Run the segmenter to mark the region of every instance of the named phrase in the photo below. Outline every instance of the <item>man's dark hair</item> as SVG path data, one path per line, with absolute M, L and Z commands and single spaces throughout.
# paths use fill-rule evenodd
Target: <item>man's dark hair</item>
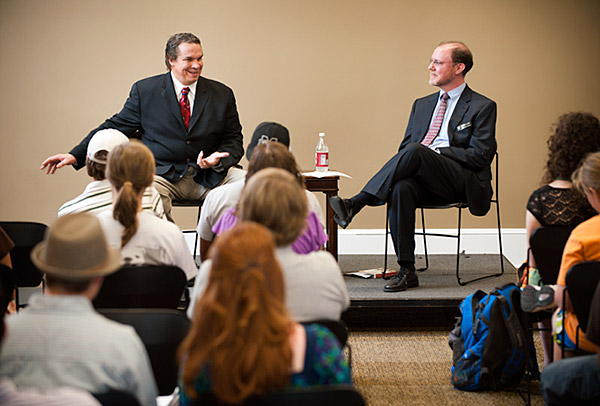
M 88 175 L 93 178 L 97 180 L 105 180 L 105 174 L 106 164 L 95 162 L 86 157 L 86 167 Z M 102 160 L 106 160 L 108 153 L 106 150 L 102 150 L 95 153 L 95 158 Z
M 451 55 L 453 63 L 460 63 L 464 64 L 465 68 L 462 73 L 463 77 L 470 71 L 473 65 L 473 56 L 471 52 L 467 46 L 463 42 L 457 41 L 446 41 L 439 44 L 438 46 L 445 45 L 455 45 L 452 49 Z
M 200 39 L 193 34 L 189 33 L 179 33 L 171 36 L 168 40 L 166 45 L 165 54 L 165 62 L 166 66 L 169 71 L 171 70 L 169 59 L 176 60 L 178 55 L 178 46 L 182 43 L 189 43 L 201 45 Z

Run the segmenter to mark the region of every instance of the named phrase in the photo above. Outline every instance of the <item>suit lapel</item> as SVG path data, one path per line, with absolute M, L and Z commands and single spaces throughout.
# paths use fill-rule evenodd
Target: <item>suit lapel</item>
M 456 105 L 452 116 L 450 119 L 448 127 L 448 135 L 450 144 L 452 145 L 454 135 L 454 131 L 461 122 L 467 111 L 472 97 L 472 92 L 468 86 L 466 86 L 461 95 Z
M 189 129 L 191 130 L 197 122 L 201 114 L 205 107 L 208 100 L 207 92 L 207 88 L 205 83 L 202 77 L 200 77 L 197 82 L 196 88 L 196 92 L 192 114 L 190 121 Z
M 173 84 L 170 72 L 165 75 L 165 79 L 163 83 L 163 88 L 161 94 L 169 111 L 173 114 L 180 124 L 183 130 L 185 131 L 185 126 L 182 115 L 178 100 L 174 90 L 174 84 Z

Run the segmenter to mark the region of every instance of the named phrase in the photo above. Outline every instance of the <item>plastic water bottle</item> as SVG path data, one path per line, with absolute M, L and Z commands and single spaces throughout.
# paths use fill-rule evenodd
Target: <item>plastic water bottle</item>
M 315 170 L 318 172 L 327 172 L 329 167 L 328 162 L 329 164 L 328 153 L 328 148 L 324 139 L 325 135 L 324 131 L 319 134 L 319 141 L 316 147 L 315 152 Z

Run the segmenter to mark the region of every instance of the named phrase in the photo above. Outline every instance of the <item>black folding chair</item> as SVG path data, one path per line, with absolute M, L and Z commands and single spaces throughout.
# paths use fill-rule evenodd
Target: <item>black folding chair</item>
M 158 308 L 177 309 L 187 281 L 185 274 L 179 267 L 164 265 L 142 265 L 140 266 L 125 266 L 116 272 L 106 277 L 98 294 L 93 303 L 96 308 Z
M 574 312 L 577 317 L 579 324 L 577 328 L 575 343 L 576 347 L 575 352 L 579 352 L 579 345 L 580 331 L 584 334 L 587 330 L 587 326 L 591 305 L 596 288 L 600 280 L 600 262 L 596 261 L 588 261 L 574 264 L 568 271 L 566 277 L 566 288 L 563 292 L 563 303 L 566 303 L 566 298 L 567 292 L 572 305 Z M 566 330 L 563 326 L 562 333 L 563 337 L 562 342 L 561 349 L 564 358 L 565 349 L 564 345 Z
M 195 237 L 194 244 L 194 250 L 193 252 L 194 260 L 196 260 L 199 241 L 199 235 L 196 228 L 198 224 L 200 218 L 202 203 L 203 205 L 203 200 L 191 200 L 187 201 L 181 200 L 172 200 L 172 207 L 197 207 L 198 209 L 197 215 L 196 226 L 191 230 L 183 230 L 183 234 L 190 233 L 194 233 Z
M 566 243 L 574 227 L 572 226 L 557 226 L 555 227 L 542 227 L 538 228 L 532 232 L 529 242 L 528 262 L 529 262 L 531 254 L 535 260 L 536 267 L 540 274 L 542 282 L 546 285 L 555 284 L 559 273 L 562 256 Z
M 495 183 L 494 190 L 495 197 L 490 200 L 496 205 L 496 212 L 500 262 L 500 272 L 474 278 L 467 281 L 463 281 L 460 276 L 460 254 L 461 232 L 461 215 L 463 210 L 469 207 L 466 202 L 459 202 L 441 205 L 423 205 L 419 208 L 421 212 L 422 232 L 415 232 L 415 235 L 422 235 L 424 246 L 426 264 L 424 268 L 419 268 L 418 271 L 423 271 L 427 270 L 429 266 L 427 244 L 427 236 L 432 236 L 452 238 L 457 239 L 456 268 L 456 276 L 458 284 L 462 286 L 475 281 L 491 277 L 501 276 L 504 272 L 504 261 L 502 243 L 500 213 L 498 192 L 499 186 L 498 175 L 499 173 L 498 154 L 496 151 L 495 158 L 495 172 L 494 179 Z M 427 209 L 448 209 L 451 208 L 456 208 L 458 212 L 457 234 L 430 233 L 426 232 L 424 210 Z M 384 259 L 384 279 L 387 268 L 387 255 L 389 228 L 389 213 L 386 208 L 386 229 Z
M 184 313 L 170 309 L 100 309 L 99 312 L 108 318 L 115 321 L 132 326 L 140 337 L 146 348 L 149 357 L 160 396 L 171 395 L 177 385 L 178 375 L 178 364 L 176 356 L 178 347 L 188 333 L 190 322 Z
M 28 287 L 38 287 L 42 282 L 42 273 L 32 262 L 30 256 L 33 247 L 43 240 L 45 234 L 48 227 L 44 224 L 35 222 L 7 221 L 2 221 L 0 225 L 15 244 L 15 246 L 10 253 L 14 275 L 16 288 L 16 301 L 17 307 L 21 306 L 19 298 L 19 288 Z

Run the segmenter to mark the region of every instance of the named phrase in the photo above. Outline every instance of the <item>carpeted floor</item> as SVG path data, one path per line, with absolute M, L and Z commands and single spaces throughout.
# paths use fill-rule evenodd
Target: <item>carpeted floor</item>
M 352 369 L 354 386 L 363 395 L 368 406 L 399 405 L 454 405 L 461 406 L 524 405 L 524 401 L 517 392 L 467 392 L 454 389 L 450 382 L 450 371 L 452 364 L 452 352 L 446 341 L 458 311 L 458 304 L 464 297 L 478 289 L 490 292 L 496 286 L 516 281 L 515 268 L 505 260 L 505 272 L 503 276 L 485 279 L 463 286 L 458 285 L 456 278 L 456 257 L 452 255 L 430 256 L 430 269 L 419 274 L 420 287 L 403 292 L 393 293 L 383 292 L 384 281 L 380 279 L 363 279 L 348 276 L 344 277 L 353 305 L 342 317 L 350 329 L 349 343 L 352 349 Z M 461 274 L 466 278 L 499 272 L 500 264 L 498 255 L 461 255 Z M 338 258 L 344 273 L 362 269 L 383 267 L 383 256 L 359 256 L 349 255 Z M 539 394 L 538 382 L 533 382 L 531 405 L 544 405 L 543 399 Z M 536 335 L 538 363 L 542 363 L 539 339 Z M 393 268 L 398 268 L 392 256 L 387 263 Z M 422 257 L 417 266 L 422 265 Z
M 392 330 L 363 330 L 351 331 L 349 340 L 352 350 L 352 370 L 354 387 L 364 396 L 367 405 L 372 406 L 397 405 L 458 405 L 462 406 L 523 405 L 524 401 L 517 392 L 467 392 L 454 389 L 450 382 L 450 370 L 452 363 L 452 353 L 447 343 L 448 331 L 420 330 L 405 331 L 394 329 Z M 544 405 L 543 399 L 539 394 L 538 382 L 532 382 L 531 405 Z M 538 352 L 538 359 L 541 350 L 539 341 L 536 337 Z

